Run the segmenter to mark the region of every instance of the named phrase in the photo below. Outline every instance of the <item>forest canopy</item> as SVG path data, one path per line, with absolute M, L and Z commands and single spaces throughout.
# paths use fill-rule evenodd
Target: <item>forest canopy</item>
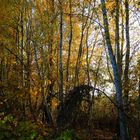
M 123 140 L 140 139 L 140 0 L 129 0 L 0 0 L 0 92 L 0 139 L 23 139 L 27 140 L 31 139 L 44 140 L 67 139 L 65 140 L 76 139 L 84 140 L 101 139 L 118 139 Z

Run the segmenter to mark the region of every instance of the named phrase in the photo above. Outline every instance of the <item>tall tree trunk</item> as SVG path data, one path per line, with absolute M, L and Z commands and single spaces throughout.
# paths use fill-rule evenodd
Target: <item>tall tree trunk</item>
M 69 0 L 69 4 L 70 14 L 69 18 L 70 22 L 69 21 L 70 31 L 69 41 L 68 54 L 67 64 L 66 71 L 66 93 L 68 89 L 69 88 L 68 84 L 69 80 L 69 67 L 70 61 L 71 51 L 72 39 L 73 35 L 72 34 L 73 30 L 72 19 L 72 4 L 71 0 Z
M 29 105 L 30 111 L 34 119 L 35 120 L 36 120 L 34 112 L 35 112 L 32 105 L 31 95 L 30 90 L 31 92 L 31 79 L 30 81 L 31 75 L 31 62 L 32 64 L 31 59 L 31 48 L 30 44 L 31 38 L 31 25 L 32 27 L 31 22 L 32 24 L 31 19 L 30 13 L 28 19 L 29 17 L 29 19 L 27 23 L 26 24 L 26 49 L 27 57 L 26 72 L 26 76 L 27 74 L 26 79 L 26 85 L 25 85 L 27 89 L 26 93 L 27 95 L 28 100 L 26 100 L 30 103 L 28 103 Z
M 53 52 L 54 36 L 54 26 L 55 22 L 53 18 L 52 20 L 52 15 L 53 17 L 55 13 L 54 0 L 52 0 L 47 4 L 51 6 L 48 6 L 49 12 L 48 11 L 49 16 L 48 17 L 49 25 L 49 29 L 48 33 L 49 31 L 48 40 L 48 47 L 49 45 L 48 50 L 48 54 L 49 52 L 48 59 L 48 65 L 47 63 L 48 67 L 47 65 L 48 71 L 48 77 L 47 75 L 48 79 L 49 83 L 48 82 L 47 90 L 48 94 L 47 97 L 47 101 L 50 105 L 51 107 L 51 99 L 53 92 L 54 83 L 53 74 L 54 74 L 53 67 L 54 67 L 53 60 Z
M 79 84 L 79 74 L 80 66 L 81 62 L 80 64 L 82 53 L 83 40 L 84 34 L 84 27 L 82 22 L 82 30 L 80 44 L 78 54 L 77 60 L 76 63 L 75 73 L 75 77 L 74 86 L 80 85 Z
M 87 82 L 89 86 L 91 84 L 90 80 L 90 76 L 89 63 L 90 65 L 89 60 L 89 47 L 88 43 L 89 31 L 90 27 L 92 23 L 92 20 L 91 20 L 93 17 L 94 11 L 92 11 L 91 18 L 89 22 L 89 24 L 86 31 L 86 59 L 87 73 L 87 78 L 88 82 Z M 88 17 L 90 14 L 90 7 L 88 11 Z M 91 3 L 90 2 L 90 4 L 91 4 Z
M 106 42 L 108 50 L 109 55 L 111 62 L 112 68 L 113 70 L 114 80 L 116 91 L 117 102 L 118 106 L 119 116 L 120 132 L 120 139 L 123 140 L 128 140 L 127 129 L 126 127 L 125 116 L 123 109 L 122 102 L 122 88 L 120 79 L 117 65 L 115 57 L 113 53 L 111 42 L 110 38 L 109 27 L 108 21 L 106 8 L 105 1 L 106 0 L 101 0 L 102 8 L 103 19 L 104 25 L 105 34 Z
M 122 26 L 121 31 L 121 41 L 120 48 L 121 46 L 120 52 L 121 50 L 120 55 L 121 59 L 120 60 L 120 77 L 122 80 L 123 70 L 123 56 L 124 42 L 124 20 L 123 7 L 123 2 L 121 2 L 121 11 L 120 9 L 121 17 L 121 22 Z
M 24 51 L 24 7 L 22 7 L 21 16 L 21 23 L 20 21 L 21 25 L 21 46 L 20 50 L 21 56 L 21 88 L 24 88 L 24 53 L 23 55 Z M 25 109 L 26 105 L 25 102 L 25 93 L 23 93 L 24 95 L 23 94 L 22 104 L 23 114 L 25 117 Z
M 90 85 L 90 80 L 89 67 L 89 50 L 88 39 L 89 33 L 89 29 L 88 27 L 86 34 L 86 58 L 87 72 L 87 78 L 88 82 L 87 80 L 88 85 Z
M 46 120 L 48 124 L 53 125 L 53 121 L 50 110 L 49 109 L 47 101 L 45 95 L 45 90 L 44 86 L 45 82 L 44 78 L 45 74 L 44 76 L 44 71 L 42 70 L 41 72 L 41 68 L 39 66 L 38 60 L 37 49 L 36 48 L 37 44 L 34 42 L 33 41 L 34 49 L 35 61 L 36 63 L 38 75 L 41 82 L 41 94 L 43 102 L 43 110 L 45 114 Z M 42 56 L 43 61 L 44 63 L 44 59 Z M 43 70 L 43 65 L 42 68 Z
M 64 99 L 63 94 L 63 67 L 62 60 L 63 62 L 62 58 L 62 54 L 63 48 L 62 49 L 63 45 L 63 13 L 62 2 L 61 0 L 60 7 L 60 43 L 59 58 L 59 71 L 60 77 L 59 92 L 59 96 L 60 102 L 63 102 Z
M 84 34 L 85 28 L 87 24 L 88 19 L 84 22 L 83 23 L 84 19 L 84 13 L 85 9 L 84 0 L 83 2 L 83 6 L 82 9 L 83 7 L 82 12 L 82 21 L 81 34 L 80 43 L 79 47 L 78 54 L 76 62 L 75 74 L 74 85 L 74 86 L 78 86 L 79 84 L 79 74 L 81 62 L 82 53 L 83 49 L 83 44 Z
M 93 121 L 93 117 L 94 105 L 94 101 L 95 91 L 97 84 L 99 73 L 101 63 L 102 57 L 100 57 L 97 68 L 96 69 L 95 80 L 92 93 L 90 104 L 89 109 L 89 126 L 90 130 L 88 131 L 92 130 L 93 126 L 91 122 Z
M 115 19 L 116 17 L 116 23 L 115 36 L 115 45 L 116 51 L 117 63 L 119 75 L 121 78 L 121 68 L 122 70 L 121 66 L 121 62 L 120 49 L 120 43 L 119 30 L 119 0 L 116 0 L 116 14 Z
M 126 18 L 126 26 L 125 24 L 126 28 L 125 27 L 126 35 L 126 51 L 125 62 L 124 77 L 124 108 L 126 112 L 128 109 L 128 102 L 129 88 L 129 76 L 128 78 L 129 70 L 130 56 L 130 45 L 129 30 L 129 0 L 125 0 L 125 4 Z

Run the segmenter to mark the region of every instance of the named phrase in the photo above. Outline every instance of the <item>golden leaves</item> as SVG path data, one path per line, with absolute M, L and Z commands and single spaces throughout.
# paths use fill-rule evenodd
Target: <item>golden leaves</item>
M 111 10 L 115 9 L 116 5 L 116 2 L 113 0 L 109 0 L 108 2 L 107 0 L 106 6 L 107 10 Z

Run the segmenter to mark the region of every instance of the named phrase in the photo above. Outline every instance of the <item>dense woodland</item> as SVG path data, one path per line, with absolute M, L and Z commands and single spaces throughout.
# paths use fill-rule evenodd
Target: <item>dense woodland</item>
M 140 0 L 0 0 L 0 139 L 3 140 L 140 140 Z

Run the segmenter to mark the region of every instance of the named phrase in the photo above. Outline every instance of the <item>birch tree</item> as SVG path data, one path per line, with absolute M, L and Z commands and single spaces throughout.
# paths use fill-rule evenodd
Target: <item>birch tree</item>
M 123 110 L 122 99 L 122 88 L 120 76 L 118 71 L 118 67 L 116 61 L 115 55 L 113 53 L 112 46 L 110 38 L 109 28 L 108 19 L 106 7 L 105 0 L 101 0 L 102 8 L 101 6 L 102 10 L 103 18 L 104 28 L 106 43 L 108 49 L 108 53 L 110 58 L 111 63 L 113 72 L 114 80 L 116 92 L 116 95 L 118 107 L 119 116 L 120 132 L 120 139 L 122 140 L 126 140 L 128 139 L 127 128 L 126 129 L 125 115 Z

